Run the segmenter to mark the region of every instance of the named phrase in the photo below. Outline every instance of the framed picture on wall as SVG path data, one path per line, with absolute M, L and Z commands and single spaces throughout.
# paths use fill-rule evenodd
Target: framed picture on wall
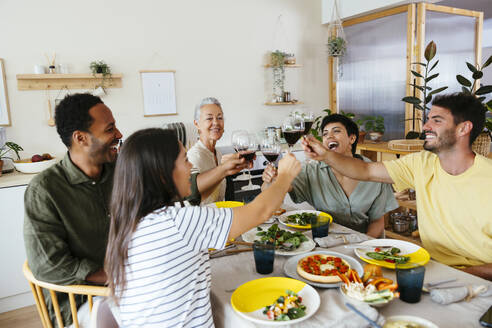
M 11 124 L 10 117 L 10 113 L 8 97 L 6 81 L 5 74 L 3 59 L 0 57 L 0 126 L 10 126 Z
M 175 70 L 145 70 L 140 72 L 142 87 L 144 106 L 144 117 L 170 115 L 176 115 L 177 113 L 175 87 Z

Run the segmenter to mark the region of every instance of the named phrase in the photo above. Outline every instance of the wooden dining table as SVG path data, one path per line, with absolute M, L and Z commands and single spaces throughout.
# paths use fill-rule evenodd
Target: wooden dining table
M 258 274 L 255 269 L 255 264 L 252 252 L 242 252 L 232 255 L 211 259 L 212 280 L 211 295 L 212 308 L 216 327 L 261 327 L 262 325 L 254 324 L 239 316 L 232 307 L 230 301 L 233 291 L 241 285 L 249 281 L 266 277 L 286 277 L 283 268 L 288 256 L 275 256 L 273 273 L 266 275 Z M 492 304 L 492 297 L 476 297 L 468 301 L 462 301 L 445 305 L 433 302 L 429 294 L 423 293 L 420 302 L 411 304 L 396 298 L 378 311 L 386 318 L 397 315 L 408 315 L 420 317 L 429 320 L 441 328 L 452 327 L 480 327 L 479 318 Z M 425 266 L 425 276 L 424 283 L 433 282 L 456 278 L 455 284 L 466 285 L 484 285 L 492 289 L 492 282 L 483 279 L 445 265 L 431 259 Z M 321 306 L 313 316 L 302 322 L 288 327 L 326 327 L 325 323 L 330 320 L 329 302 L 344 303 L 344 298 L 338 288 L 323 288 L 315 287 L 321 298 Z M 366 264 L 354 254 L 353 249 L 341 245 L 336 247 L 326 248 L 318 247 L 314 250 L 321 250 L 332 251 L 351 256 L 363 265 Z M 382 268 L 384 276 L 396 281 L 395 270 Z M 341 230 L 345 229 L 349 232 L 359 233 L 333 223 L 331 229 Z M 305 235 L 311 237 L 310 230 Z

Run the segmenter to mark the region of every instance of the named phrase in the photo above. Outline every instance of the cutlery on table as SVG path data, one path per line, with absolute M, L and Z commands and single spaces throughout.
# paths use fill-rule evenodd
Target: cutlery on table
M 438 289 L 455 288 L 464 287 L 464 285 L 463 284 L 447 286 L 441 286 L 441 285 L 456 281 L 457 279 L 455 278 L 451 278 L 453 279 L 449 279 L 435 282 L 431 283 L 424 283 L 422 290 L 424 292 L 429 293 L 431 289 Z
M 350 245 L 346 245 L 343 247 L 351 249 L 359 248 L 364 249 L 372 249 L 379 248 L 383 250 L 384 249 L 390 249 L 394 247 L 395 246 L 391 246 L 385 245 L 386 246 L 370 245 L 352 244 Z
M 364 319 L 369 322 L 372 327 L 377 328 L 383 328 L 379 324 L 369 318 L 364 314 L 357 309 L 351 304 L 349 303 L 345 303 L 346 306 L 357 314 Z

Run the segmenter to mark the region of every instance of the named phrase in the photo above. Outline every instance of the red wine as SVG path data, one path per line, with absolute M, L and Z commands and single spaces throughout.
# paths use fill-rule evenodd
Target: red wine
M 253 151 L 249 151 L 251 152 L 243 153 L 242 152 L 241 156 L 244 157 L 246 161 L 252 161 L 255 155 L 255 152 Z
M 303 134 L 305 132 L 302 130 L 293 130 L 291 131 L 285 131 L 283 132 L 285 140 L 286 140 L 289 146 L 293 146 L 299 139 Z
M 279 155 L 279 153 L 267 152 L 263 152 L 263 154 L 267 160 L 271 163 L 272 163 L 276 161 Z
M 246 151 L 249 149 L 246 147 L 238 147 L 236 148 L 236 147 L 234 148 L 236 152 Z
M 305 128 L 304 133 L 305 135 L 309 134 L 311 128 L 314 122 L 315 121 L 306 121 L 304 122 Z

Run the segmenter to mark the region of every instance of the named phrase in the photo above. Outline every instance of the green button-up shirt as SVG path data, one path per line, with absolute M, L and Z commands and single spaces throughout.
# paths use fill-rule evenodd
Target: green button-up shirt
M 386 213 L 397 208 L 398 204 L 395 199 L 390 185 L 376 182 L 360 181 L 348 198 L 335 176 L 330 166 L 325 163 L 316 161 L 304 164 L 300 173 L 295 179 L 292 184 L 293 188 L 289 194 L 295 203 L 300 203 L 306 201 L 310 204 L 317 210 L 331 214 L 335 222 L 366 234 L 369 224 L 373 221 L 378 219 Z M 371 160 L 365 158 L 366 163 Z
M 35 277 L 40 280 L 61 285 L 80 284 L 88 284 L 85 280 L 87 276 L 103 267 L 110 224 L 109 211 L 109 204 L 113 181 L 114 164 L 104 164 L 102 174 L 98 181 L 91 179 L 75 166 L 67 153 L 63 160 L 34 177 L 27 188 L 25 195 L 24 239 L 29 266 Z M 68 300 L 65 294 L 59 294 L 58 298 L 66 326 L 72 322 Z M 53 321 L 54 316 L 51 307 L 51 299 L 46 292 L 45 297 Z M 82 304 L 84 300 L 78 297 L 77 304 Z

